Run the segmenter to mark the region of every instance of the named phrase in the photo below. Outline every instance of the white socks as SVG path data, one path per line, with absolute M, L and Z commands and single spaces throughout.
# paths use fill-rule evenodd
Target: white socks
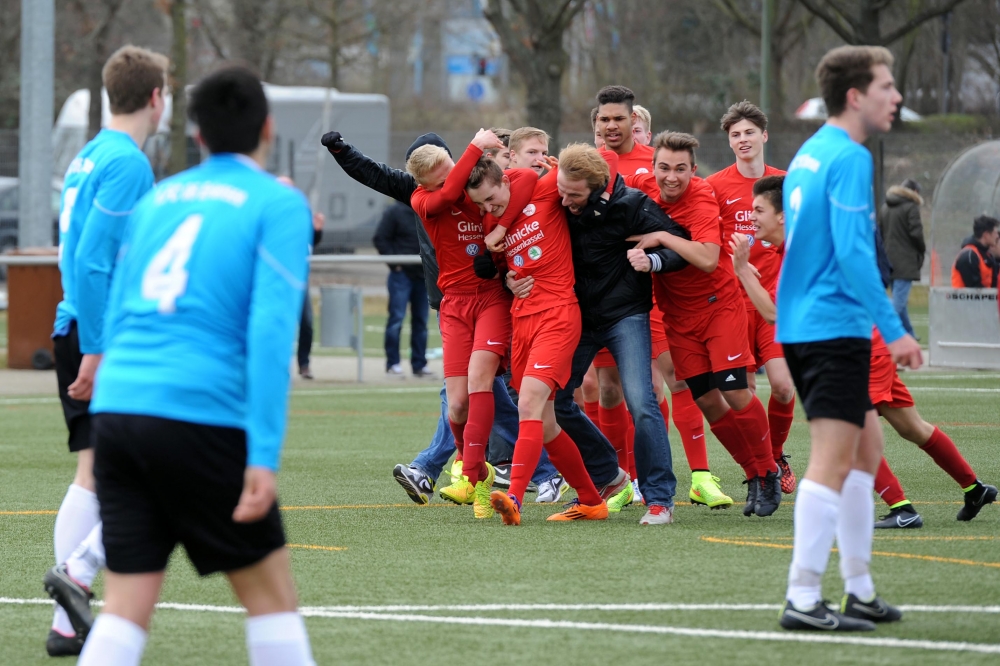
M 69 488 L 56 517 L 54 535 L 55 558 L 57 565 L 65 562 L 99 522 L 99 506 L 96 494 L 73 483 Z M 57 605 L 52 628 L 66 636 L 75 636 L 75 631 L 63 609 Z
M 78 662 L 76 666 L 138 666 L 143 653 L 148 634 L 139 626 L 126 619 L 106 613 L 100 613 L 97 618 L 89 634 Z
M 786 597 L 797 608 L 804 610 L 810 609 L 822 600 L 821 587 L 822 576 L 826 569 L 838 524 L 838 514 L 842 496 L 830 488 L 806 479 L 799 483 L 794 509 L 794 539 L 793 558 L 789 573 L 789 582 Z
M 315 666 L 312 656 L 308 636 L 301 615 L 297 612 L 284 612 L 252 617 L 246 619 L 246 637 L 250 666 Z
M 91 531 L 87 538 L 83 541 L 66 561 L 68 571 L 71 577 L 89 588 L 94 578 L 99 570 L 105 567 L 106 562 L 103 541 L 103 523 L 98 523 Z
M 841 500 L 836 532 L 840 559 L 841 574 L 845 584 L 845 593 L 853 594 L 863 601 L 868 603 L 876 594 L 869 568 L 873 539 L 875 505 L 874 504 L 874 475 L 855 469 L 848 474 L 841 491 Z

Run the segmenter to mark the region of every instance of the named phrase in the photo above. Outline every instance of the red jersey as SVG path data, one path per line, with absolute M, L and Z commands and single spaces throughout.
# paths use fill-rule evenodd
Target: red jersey
M 765 242 L 755 243 L 755 228 L 750 219 L 752 208 L 754 179 L 743 176 L 735 164 L 710 176 L 706 180 L 713 189 L 721 214 L 723 225 L 723 239 L 722 252 L 729 253 L 729 240 L 734 232 L 745 234 L 750 237 L 750 253 L 749 262 L 755 266 L 760 274 L 760 283 L 768 292 L 776 285 L 781 261 L 771 244 Z M 785 175 L 784 171 L 765 165 L 764 176 Z M 748 311 L 753 311 L 753 305 L 740 284 Z
M 652 147 L 634 142 L 634 148 L 628 153 L 618 155 L 618 162 L 617 166 L 618 172 L 624 177 L 649 173 L 652 171 L 653 156 L 655 151 Z
M 672 273 L 654 274 L 653 279 L 657 300 L 666 317 L 672 319 L 687 314 L 703 314 L 707 305 L 739 298 L 739 292 L 730 254 L 720 249 L 718 265 L 710 274 L 692 265 Z M 693 176 L 688 187 L 676 202 L 666 202 L 662 200 L 653 174 L 642 174 L 625 178 L 626 185 L 642 190 L 651 198 L 674 220 L 690 233 L 692 241 L 715 244 L 722 247 L 722 224 L 718 206 L 710 186 L 702 179 Z
M 533 188 L 530 202 L 520 210 L 514 222 L 509 226 L 505 240 L 505 256 L 509 268 L 516 272 L 518 279 L 533 276 L 536 280 L 528 299 L 515 298 L 512 307 L 512 315 L 516 317 L 529 315 L 554 307 L 578 302 L 574 290 L 575 277 L 572 259 L 572 250 L 567 221 L 556 184 L 557 171 L 553 170 L 540 179 L 531 169 L 516 169 L 504 172 L 510 180 L 513 203 L 515 191 Z
M 473 168 L 483 153 L 478 147 L 470 144 L 447 178 L 441 190 L 429 192 L 420 185 L 411 196 L 411 206 L 421 219 L 434 247 L 439 267 L 438 288 L 445 294 L 450 289 L 478 289 L 483 281 L 474 274 L 472 258 L 486 251 L 484 240 L 484 227 L 478 206 L 469 199 L 465 192 L 465 186 Z

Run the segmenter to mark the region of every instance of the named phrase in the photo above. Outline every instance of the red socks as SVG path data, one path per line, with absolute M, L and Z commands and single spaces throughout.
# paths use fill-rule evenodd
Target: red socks
M 464 435 L 465 423 L 458 424 L 449 419 L 449 424 L 454 437 L 457 452 L 455 460 L 462 461 L 464 456 Z
M 890 508 L 906 500 L 905 494 L 898 479 L 889 467 L 884 456 L 881 461 L 875 477 L 875 481 L 874 490 Z
M 599 426 L 599 401 L 590 402 L 584 401 L 584 411 L 587 416 L 594 424 Z
M 709 471 L 709 467 L 706 447 L 703 415 L 694 400 L 690 390 L 686 389 L 671 395 L 674 424 L 680 434 L 682 444 L 691 469 Z M 666 423 L 667 412 L 661 405 Z
M 624 401 L 617 406 L 609 409 L 599 405 L 599 426 L 601 431 L 610 442 L 618 455 L 619 467 L 628 470 L 628 460 L 626 444 L 628 427 L 630 419 L 626 406 Z
M 469 477 L 469 481 L 474 487 L 480 479 L 487 477 L 487 470 L 485 465 L 487 444 L 494 418 L 494 401 L 492 391 L 471 393 L 469 397 L 469 413 L 464 432 L 463 465 L 463 474 Z
M 726 410 L 725 415 L 714 423 L 710 423 L 710 429 L 716 437 L 733 458 L 743 469 L 748 480 L 758 476 L 755 458 L 749 449 L 740 431 L 740 426 L 736 419 L 734 410 Z
M 763 477 L 769 472 L 776 472 L 777 468 L 772 451 L 767 414 L 759 398 L 753 396 L 751 402 L 743 409 L 738 411 L 732 410 L 735 418 L 751 452 L 756 460 L 757 475 Z
M 977 478 L 971 467 L 958 450 L 953 441 L 936 426 L 931 436 L 920 448 L 932 458 L 936 464 L 948 474 L 964 489 L 974 484 Z
M 541 420 L 522 420 L 519 424 L 519 434 L 515 444 L 511 470 L 511 481 L 509 492 L 517 498 L 518 502 L 522 502 L 524 494 L 540 458 L 543 445 L 543 424 Z
M 793 421 L 795 401 L 794 396 L 790 402 L 786 404 L 779 401 L 772 395 L 769 400 L 767 412 L 770 432 L 773 460 L 777 460 L 783 455 L 783 446 L 787 439 Z
M 570 486 L 576 490 L 581 504 L 592 506 L 601 505 L 602 500 L 587 471 L 580 453 L 575 443 L 564 431 L 560 430 L 559 434 L 551 441 L 545 444 L 550 460 Z

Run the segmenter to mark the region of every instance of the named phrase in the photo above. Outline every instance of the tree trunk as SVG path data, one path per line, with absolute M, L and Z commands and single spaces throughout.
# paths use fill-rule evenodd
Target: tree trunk
M 172 35 L 170 83 L 172 91 L 172 113 L 170 123 L 170 158 L 167 167 L 167 175 L 173 175 L 187 168 L 186 106 L 187 60 L 187 37 L 185 11 L 185 0 L 173 0 L 171 7 Z
M 561 120 L 561 81 L 566 65 L 566 54 L 560 40 L 547 40 L 534 50 L 531 58 L 527 60 L 528 65 L 523 74 L 526 85 L 526 108 L 528 125 L 544 130 L 551 136 L 550 153 L 555 154 L 560 146 L 559 135 Z
M 870 45 L 876 45 L 881 44 L 880 21 L 880 14 L 881 10 L 873 6 L 875 0 L 861 0 L 859 11 L 859 17 L 860 29 L 857 34 L 858 40 L 857 44 Z

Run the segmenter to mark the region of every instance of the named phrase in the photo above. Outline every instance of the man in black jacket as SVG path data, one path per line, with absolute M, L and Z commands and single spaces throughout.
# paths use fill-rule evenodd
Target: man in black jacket
M 427 295 L 422 265 L 412 265 L 390 264 L 387 286 L 389 296 L 388 305 L 388 319 L 385 330 L 384 343 L 386 355 L 386 370 L 388 374 L 401 376 L 403 372 L 400 363 L 400 335 L 408 303 L 411 311 L 411 366 L 414 376 L 421 377 L 433 376 L 426 368 L 427 321 L 429 312 Z M 412 209 L 403 203 L 398 202 L 385 209 L 372 241 L 380 255 L 418 254 L 419 250 L 417 228 L 421 224 Z

